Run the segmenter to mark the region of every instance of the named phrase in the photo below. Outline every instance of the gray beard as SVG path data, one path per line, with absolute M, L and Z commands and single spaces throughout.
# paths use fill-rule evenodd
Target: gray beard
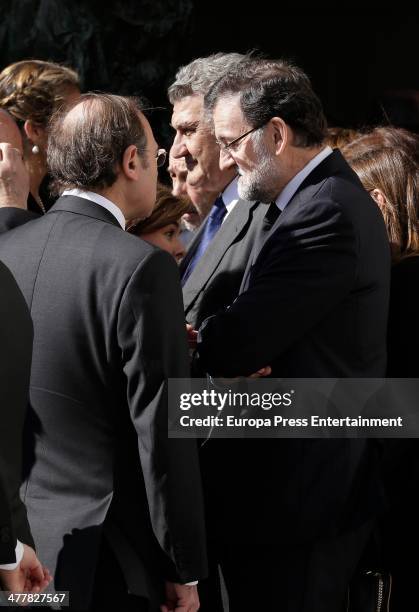
M 277 186 L 278 182 L 277 177 L 277 168 L 273 166 L 269 163 L 269 165 L 263 161 L 260 167 L 245 176 L 240 176 L 238 183 L 238 193 L 241 198 L 248 201 L 262 201 L 260 202 L 268 203 L 275 199 L 278 190 Z
M 265 203 L 269 203 L 275 199 L 278 192 L 278 185 L 280 178 L 278 175 L 278 169 L 268 150 L 261 142 L 255 142 L 255 153 L 260 160 L 259 164 L 254 170 L 239 178 L 238 185 L 238 192 L 240 197 L 245 200 L 252 201 L 260 201 Z

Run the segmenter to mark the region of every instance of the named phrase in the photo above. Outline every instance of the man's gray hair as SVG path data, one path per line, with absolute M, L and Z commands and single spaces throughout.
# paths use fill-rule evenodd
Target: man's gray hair
M 186 65 L 181 67 L 176 74 L 174 83 L 168 88 L 168 97 L 171 105 L 183 98 L 191 95 L 198 94 L 205 96 L 217 81 L 245 58 L 243 54 L 233 52 L 231 53 L 221 53 L 221 52 L 202 58 L 198 58 Z

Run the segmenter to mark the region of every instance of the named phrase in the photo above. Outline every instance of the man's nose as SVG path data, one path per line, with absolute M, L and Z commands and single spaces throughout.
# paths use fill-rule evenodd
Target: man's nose
M 219 165 L 220 169 L 221 170 L 225 170 L 230 168 L 234 166 L 235 162 L 228 149 L 220 149 Z
M 189 151 L 184 141 L 181 136 L 176 136 L 170 150 L 170 154 L 173 158 L 178 159 L 182 158 L 188 155 Z
M 175 242 L 173 252 L 173 254 L 176 260 L 179 261 L 185 256 L 186 251 L 185 247 L 181 241 L 179 237 Z

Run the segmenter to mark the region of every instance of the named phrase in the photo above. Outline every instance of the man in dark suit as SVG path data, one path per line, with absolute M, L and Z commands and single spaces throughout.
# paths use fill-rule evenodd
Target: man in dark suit
M 4 234 L 0 239 L 0 257 L 11 268 L 31 310 L 35 330 L 31 387 L 32 414 L 28 428 L 35 446 L 23 496 L 39 554 L 52 570 L 56 591 L 69 590 L 71 608 L 100 610 L 110 606 L 126 610 L 157 610 L 164 599 L 167 605 L 197 611 L 198 597 L 193 582 L 206 574 L 205 549 L 199 474 L 195 446 L 188 441 L 167 439 L 167 378 L 188 376 L 188 359 L 178 272 L 172 257 L 124 231 L 125 220 L 150 215 L 156 196 L 157 163 L 165 153 L 158 149 L 149 124 L 134 100 L 117 96 L 89 94 L 58 115 L 49 135 L 49 164 L 54 176 L 67 190 L 45 217 Z
M 168 91 L 169 99 L 173 106 L 172 125 L 176 132 L 170 155 L 175 159 L 183 158 L 187 169 L 186 182 L 187 194 L 200 213 L 199 229 L 189 245 L 188 251 L 180 266 L 186 319 L 192 326 L 198 326 L 204 318 L 227 306 L 237 295 L 253 242 L 255 231 L 265 212 L 258 202 L 240 200 L 237 190 L 237 170 L 233 160 L 220 169 L 219 164 L 219 148 L 210 123 L 205 115 L 203 105 L 204 97 L 217 80 L 231 68 L 241 61 L 244 56 L 237 53 L 218 53 L 211 56 L 197 59 L 180 69 Z M 215 214 L 214 226 L 210 227 Z M 202 216 L 207 219 L 202 223 Z
M 169 100 L 173 106 L 172 125 L 176 132 L 170 154 L 174 161 L 182 159 L 186 170 L 184 189 L 198 213 L 186 216 L 187 227 L 194 231 L 194 236 L 189 243 L 187 252 L 180 265 L 183 288 L 183 297 L 186 322 L 194 327 L 198 327 L 204 319 L 229 305 L 237 296 L 256 233 L 266 211 L 266 207 L 258 203 L 241 199 L 237 191 L 237 170 L 233 161 L 220 169 L 219 164 L 219 147 L 215 139 L 212 127 L 204 112 L 204 97 L 219 78 L 231 68 L 243 59 L 243 55 L 236 53 L 218 53 L 207 57 L 199 58 L 180 68 L 168 91 Z M 206 506 L 207 527 L 211 525 L 218 512 L 208 484 L 215 476 L 218 463 L 229 450 L 226 444 L 202 445 L 200 456 Z M 219 556 L 211 528 L 208 533 L 209 554 L 211 563 L 209 582 L 200 582 L 200 597 L 203 611 L 217 612 L 222 606 L 219 592 L 218 569 Z M 193 362 L 192 371 L 195 376 L 206 376 Z
M 385 375 L 387 306 L 389 290 L 390 254 L 381 213 L 338 151 L 322 146 L 326 124 L 320 103 L 303 71 L 285 62 L 251 59 L 219 81 L 206 98 L 206 106 L 213 114 L 215 134 L 221 148 L 220 166 L 234 162 L 239 170 L 239 193 L 243 198 L 273 202 L 269 209 L 271 225 L 255 246 L 238 298 L 227 310 L 205 320 L 199 331 L 198 346 L 201 362 L 210 374 L 223 377 L 246 376 L 269 364 L 275 377 L 380 377 Z M 223 570 L 230 598 L 230 611 L 281 609 L 291 612 L 340 612 L 346 609 L 348 584 L 367 540 L 380 498 L 374 445 L 369 440 L 231 439 L 231 466 L 218 466 L 219 517 L 218 523 Z
M 29 189 L 29 176 L 22 159 L 23 149 L 22 137 L 17 125 L 9 113 L 0 108 L 0 142 L 10 145 L 2 148 L 2 158 L 0 162 L 0 232 L 6 231 L 33 219 L 40 218 L 37 214 L 27 210 L 27 200 Z

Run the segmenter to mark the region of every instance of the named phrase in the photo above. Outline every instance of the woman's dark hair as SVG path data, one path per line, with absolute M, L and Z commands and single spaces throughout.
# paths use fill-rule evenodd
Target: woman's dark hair
M 158 183 L 157 192 L 156 203 L 152 213 L 148 218 L 142 220 L 136 219 L 132 220 L 127 227 L 127 231 L 138 236 L 155 231 L 172 223 L 178 223 L 183 214 L 187 213 L 190 209 L 191 205 L 188 201 L 173 195 L 168 187 Z

